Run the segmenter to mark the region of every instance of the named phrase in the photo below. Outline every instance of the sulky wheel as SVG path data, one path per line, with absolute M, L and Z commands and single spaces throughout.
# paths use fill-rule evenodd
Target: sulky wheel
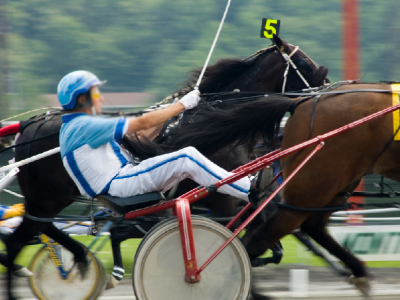
M 247 254 L 241 242 L 237 239 L 233 240 L 200 274 L 200 281 L 196 283 L 188 283 L 185 279 L 185 271 L 178 222 L 177 218 L 170 218 L 154 227 L 143 239 L 137 251 L 133 267 L 133 286 L 137 300 L 177 300 L 181 299 L 202 300 L 217 300 L 224 299 L 231 300 L 248 299 L 251 283 L 251 265 Z M 232 234 L 229 230 L 215 222 L 198 216 L 192 216 L 192 221 L 196 253 L 199 268 Z
M 60 272 L 55 262 L 52 258 L 50 253 L 44 246 L 34 256 L 30 265 L 30 270 L 35 274 L 29 277 L 31 287 L 36 296 L 42 300 L 67 300 L 71 299 L 78 300 L 96 300 L 104 288 L 105 278 L 104 270 L 99 260 L 90 252 L 87 253 L 87 258 L 89 262 L 89 268 L 84 279 L 82 279 L 77 267 L 74 267 L 68 276 L 64 279 L 61 277 Z M 66 270 L 70 270 L 74 263 L 74 255 L 60 245 L 56 245 L 58 254 L 61 259 L 60 261 Z

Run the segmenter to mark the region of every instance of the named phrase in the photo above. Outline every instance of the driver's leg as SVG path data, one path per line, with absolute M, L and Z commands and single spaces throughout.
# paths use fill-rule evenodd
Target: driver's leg
M 204 156 L 193 147 L 188 147 L 172 153 L 162 155 L 145 160 L 136 166 L 128 165 L 114 178 L 110 186 L 109 194 L 119 197 L 126 197 L 153 191 L 160 191 L 167 190 L 183 179 L 190 178 L 202 186 L 208 186 L 223 178 L 225 178 L 233 174 L 216 165 Z M 248 200 L 248 193 L 251 184 L 249 178 L 245 177 L 233 183 L 234 184 L 225 185 L 218 189 L 218 192 L 228 194 L 241 199 Z

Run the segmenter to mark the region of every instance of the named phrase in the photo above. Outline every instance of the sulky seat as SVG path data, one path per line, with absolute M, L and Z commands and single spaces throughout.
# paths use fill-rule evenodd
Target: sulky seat
M 165 200 L 164 195 L 160 192 L 153 192 L 149 193 L 143 194 L 125 198 L 114 197 L 108 194 L 101 194 L 96 197 L 104 206 L 110 209 L 114 212 L 118 214 L 122 215 L 131 211 L 139 209 L 159 203 L 160 200 Z

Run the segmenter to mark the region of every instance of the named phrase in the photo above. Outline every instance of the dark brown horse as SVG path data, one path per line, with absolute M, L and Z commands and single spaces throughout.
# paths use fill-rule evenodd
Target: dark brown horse
M 393 140 L 393 116 L 389 114 L 326 140 L 325 145 L 293 178 L 283 190 L 283 203 L 301 208 L 318 208 L 341 205 L 347 200 L 346 193 L 352 193 L 355 189 L 363 176 L 370 174 L 378 174 L 400 182 L 400 143 Z M 322 96 L 316 106 L 314 123 L 312 133 L 310 127 L 313 105 L 313 101 L 304 102 L 298 106 L 287 122 L 282 143 L 282 149 L 286 149 L 309 139 L 333 130 L 386 108 L 392 105 L 392 93 L 365 92 L 352 93 Z M 301 212 L 286 208 L 279 207 L 274 215 L 261 227 L 244 237 L 243 241 L 247 247 L 250 258 L 257 257 L 277 241 L 294 230 L 300 228 L 322 246 L 342 261 L 352 272 L 353 276 L 351 280 L 364 294 L 368 294 L 370 288 L 367 277 L 367 273 L 362 263 L 352 254 L 339 245 L 329 234 L 325 228 L 331 214 L 327 212 Z M 281 159 L 284 177 L 288 177 L 294 170 L 315 147 L 311 146 Z M 357 89 L 377 89 L 390 91 L 391 87 L 387 84 L 355 84 L 342 87 L 334 91 Z
M 256 57 L 250 60 L 223 60 L 215 65 L 208 68 L 200 88 L 203 93 L 230 91 L 236 88 L 247 91 L 268 92 L 281 91 L 284 81 L 283 75 L 286 68 L 282 53 L 291 54 L 295 48 L 276 37 L 277 46 L 269 48 Z M 72 196 L 78 195 L 78 190 L 64 169 L 59 155 L 54 155 L 20 168 L 18 178 L 26 203 L 26 210 L 31 216 L 46 218 L 53 217 L 66 207 L 72 203 Z M 82 263 L 85 259 L 85 250 L 81 245 L 57 229 L 50 223 L 43 223 L 24 217 L 21 226 L 10 236 L 5 241 L 8 253 L 8 264 L 11 265 L 14 259 L 26 243 L 36 234 L 40 231 L 57 241 L 73 253 L 77 262 Z M 53 135 L 53 137 L 16 148 L 15 156 L 18 161 L 58 146 L 58 137 L 54 135 L 59 131 L 61 124 L 59 116 L 51 118 L 44 118 L 37 122 L 26 123 L 17 144 L 25 143 L 38 138 Z M 327 74 L 327 69 L 322 66 L 318 66 L 300 50 L 292 54 L 292 59 L 311 86 L 318 86 L 323 83 Z M 287 79 L 286 90 L 298 90 L 306 87 L 303 81 L 291 67 Z M 234 168 L 248 161 L 248 150 L 230 153 L 230 155 L 236 155 L 241 152 L 243 156 L 240 160 L 233 156 L 230 160 L 225 157 L 226 150 L 217 149 L 223 151 L 224 161 L 230 165 L 226 168 Z M 11 272 L 9 268 L 8 275 L 8 299 L 15 299 L 11 293 Z M 217 199 L 223 203 L 224 199 Z
M 249 61 L 225 59 L 212 66 L 208 67 L 200 87 L 202 93 L 217 93 L 234 90 L 249 91 L 278 92 L 282 91 L 285 65 L 284 61 L 279 58 L 282 54 L 278 51 L 277 47 L 287 54 L 293 53 L 292 59 L 311 86 L 319 86 L 330 81 L 326 78 L 328 70 L 323 66 L 318 66 L 308 57 L 304 53 L 292 46 L 275 36 L 275 42 L 277 46 L 260 51 L 269 53 L 264 59 L 256 58 L 259 62 L 249 68 Z M 131 148 L 128 143 L 124 143 L 135 156 L 144 159 L 160 154 L 163 150 L 167 151 L 176 150 L 186 146 L 193 145 L 215 163 L 228 170 L 232 170 L 248 162 L 253 151 L 255 139 L 247 138 L 245 143 L 238 146 L 233 146 L 234 136 L 228 137 L 227 133 L 219 130 L 222 125 L 218 122 L 213 122 L 214 130 L 208 129 L 208 135 L 204 134 L 204 127 L 208 122 L 199 122 L 199 119 L 219 119 L 208 112 L 202 113 L 203 109 L 200 104 L 199 110 L 193 110 L 185 114 L 180 127 L 166 139 L 160 139 L 163 147 L 161 151 L 149 149 L 148 147 L 141 149 L 140 145 L 134 144 Z M 142 233 L 137 228 L 129 225 L 129 221 L 123 221 L 111 227 L 111 236 L 114 260 L 114 264 L 118 270 L 123 269 L 120 247 L 121 242 L 129 238 L 142 238 Z M 228 195 L 216 194 L 203 199 L 202 204 L 211 209 L 216 217 L 223 218 L 235 216 L 238 209 L 236 199 Z M 294 70 L 290 68 L 285 91 L 296 90 L 306 87 Z M 180 195 L 197 186 L 192 180 L 184 180 L 179 186 L 174 196 Z M 229 110 L 235 107 L 235 102 L 229 104 L 223 103 L 214 106 L 215 109 L 222 109 Z M 221 94 L 215 99 L 230 99 L 244 96 L 233 93 L 228 93 L 227 95 Z M 187 89 L 192 87 L 200 71 L 195 71 L 192 79 L 186 83 Z M 267 70 L 275 72 L 277 76 L 270 77 L 268 83 L 264 77 Z M 150 223 L 143 226 L 146 231 L 155 225 Z M 218 142 L 214 142 L 210 136 L 219 137 Z M 271 259 L 276 262 L 280 261 L 281 256 Z M 226 132 L 235 135 L 236 133 L 226 128 Z M 242 118 L 246 119 L 246 112 L 242 111 Z M 260 129 L 258 125 L 252 124 L 252 128 Z M 267 259 L 261 263 L 266 263 Z

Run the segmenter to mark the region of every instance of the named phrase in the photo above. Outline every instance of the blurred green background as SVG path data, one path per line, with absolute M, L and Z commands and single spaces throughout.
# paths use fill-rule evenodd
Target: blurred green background
M 40 95 L 55 93 L 58 82 L 66 73 L 79 69 L 88 69 L 109 82 L 103 88 L 103 92 L 149 92 L 155 95 L 154 101 L 168 95 L 180 87 L 188 71 L 203 65 L 225 8 L 226 1 L 202 0 L 148 1 L 128 0 L 12 0 L 0 0 L 0 118 L 47 104 Z M 319 63 L 329 67 L 331 81 L 341 80 L 342 60 L 342 27 L 341 0 L 279 0 L 249 0 L 245 1 L 233 1 L 211 61 L 227 57 L 243 58 L 270 44 L 269 40 L 258 38 L 262 18 L 281 19 L 280 36 L 287 41 L 302 48 L 305 52 Z M 400 41 L 400 0 L 361 0 L 360 5 L 360 20 L 362 73 L 363 81 L 395 80 L 400 78 L 400 55 L 398 50 Z
M 57 84 L 64 75 L 78 69 L 89 70 L 108 82 L 101 90 L 108 93 L 143 92 L 153 94 L 153 102 L 158 101 L 178 89 L 190 70 L 203 66 L 225 8 L 226 1 L 202 0 L 178 0 L 172 1 L 148 0 L 144 1 L 132 0 L 0 0 L 0 119 L 48 105 L 43 95 L 56 93 Z M 270 41 L 259 37 L 261 18 L 281 19 L 280 37 L 292 44 L 297 45 L 317 62 L 329 67 L 329 77 L 332 82 L 342 79 L 342 21 L 341 0 L 279 0 L 251 0 L 243 1 L 233 0 L 211 61 L 229 57 L 245 58 L 260 49 L 270 45 Z M 400 80 L 400 0 L 360 0 L 360 42 L 361 74 L 363 82 L 375 82 L 381 80 Z M 293 237 L 286 237 L 285 262 L 297 262 L 304 251 L 297 251 Z M 127 241 L 124 256 L 128 260 L 126 268 L 129 273 L 137 241 Z M 12 204 L 21 201 L 2 192 L 0 199 L 1 204 Z M 27 247 L 27 253 L 19 256 L 23 263 L 28 263 L 36 247 Z M 111 257 L 107 247 L 100 256 L 107 267 L 111 268 Z M 0 165 L 5 165 L 13 156 L 11 152 L 0 157 Z M 82 209 L 75 203 L 65 213 L 78 213 Z M 299 259 L 317 264 L 318 258 L 308 256 Z M 18 186 L 15 181 L 9 188 L 18 192 Z M 374 176 L 366 189 L 379 179 Z M 107 99 L 108 104 L 112 104 L 113 99 Z

